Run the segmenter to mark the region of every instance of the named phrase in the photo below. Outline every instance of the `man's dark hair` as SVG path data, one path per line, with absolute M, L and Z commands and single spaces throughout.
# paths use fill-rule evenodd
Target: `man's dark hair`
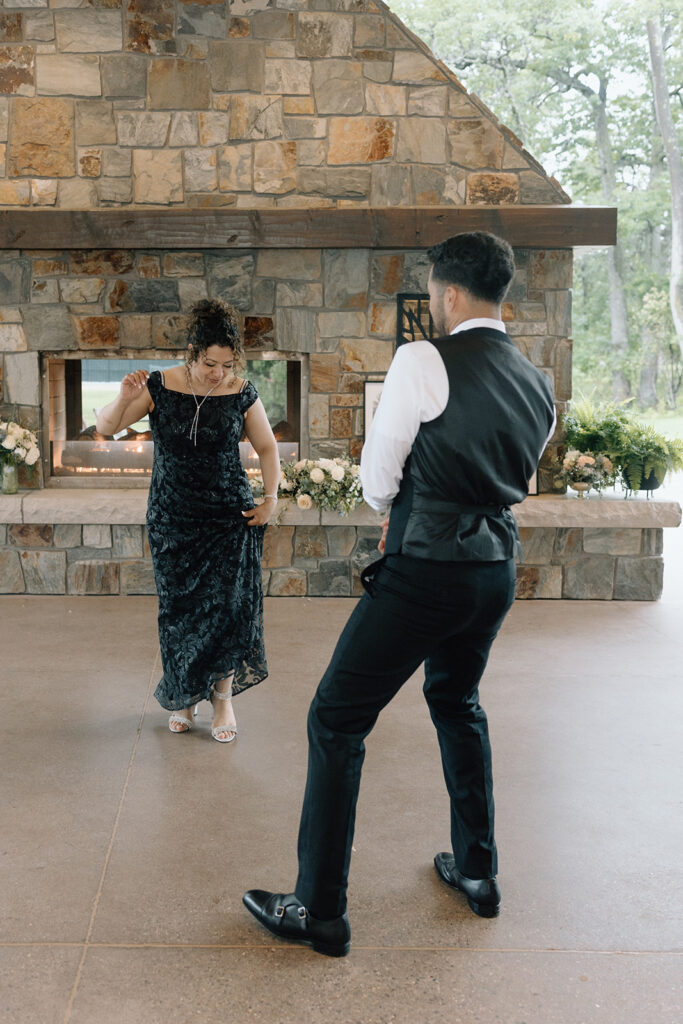
M 428 249 L 428 257 L 432 264 L 432 279 L 448 285 L 464 288 L 475 298 L 498 304 L 502 301 L 515 271 L 513 250 L 506 241 L 490 233 L 477 231 L 457 234 Z

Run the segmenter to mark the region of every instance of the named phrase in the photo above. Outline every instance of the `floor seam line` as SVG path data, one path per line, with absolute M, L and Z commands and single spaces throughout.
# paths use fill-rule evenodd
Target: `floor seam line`
M 411 951 L 501 953 L 510 954 L 558 954 L 614 956 L 656 956 L 683 957 L 683 950 L 673 949 L 605 949 L 570 947 L 502 947 L 405 945 L 359 944 L 353 943 L 353 951 Z M 77 941 L 33 942 L 0 942 L 0 949 L 21 948 L 33 948 L 68 949 L 82 947 L 92 949 L 143 949 L 176 950 L 195 949 L 218 950 L 279 950 L 283 952 L 307 952 L 304 946 L 273 944 L 186 943 Z
M 151 693 L 156 668 L 159 660 L 160 652 L 157 648 L 150 672 L 143 706 L 139 718 L 135 738 L 129 760 L 110 839 L 104 861 L 97 890 L 95 895 L 89 923 L 74 981 L 63 1019 L 63 1024 L 69 1024 L 83 969 L 93 930 L 106 875 L 108 868 L 133 767 L 142 732 L 143 725 Z

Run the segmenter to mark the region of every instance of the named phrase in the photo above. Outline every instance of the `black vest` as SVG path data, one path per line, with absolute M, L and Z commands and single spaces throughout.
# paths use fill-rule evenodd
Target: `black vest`
M 406 464 L 399 492 L 392 506 L 385 554 L 400 553 L 417 558 L 442 561 L 500 561 L 519 553 L 519 533 L 509 505 L 523 501 L 553 421 L 553 395 L 549 379 L 523 356 L 506 334 L 489 328 L 476 328 L 434 341 L 448 373 L 449 396 L 446 408 L 436 419 L 421 425 Z

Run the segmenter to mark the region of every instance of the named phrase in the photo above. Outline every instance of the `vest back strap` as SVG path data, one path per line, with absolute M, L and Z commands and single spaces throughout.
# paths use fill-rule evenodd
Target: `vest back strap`
M 463 514 L 484 515 L 500 515 L 511 510 L 508 505 L 467 505 L 454 502 L 425 498 L 417 495 L 413 497 L 412 511 L 417 512 L 423 511 L 440 514 L 459 515 Z

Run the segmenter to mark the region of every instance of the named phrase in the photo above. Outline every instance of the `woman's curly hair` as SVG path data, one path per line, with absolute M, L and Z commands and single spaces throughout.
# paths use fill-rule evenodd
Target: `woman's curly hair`
M 244 354 L 243 344 L 240 335 L 238 314 L 235 308 L 220 301 L 205 299 L 195 304 L 191 311 L 188 333 L 188 340 L 192 347 L 191 353 L 188 354 L 188 363 L 192 363 L 211 346 L 228 347 L 232 349 L 237 363 L 241 362 Z

